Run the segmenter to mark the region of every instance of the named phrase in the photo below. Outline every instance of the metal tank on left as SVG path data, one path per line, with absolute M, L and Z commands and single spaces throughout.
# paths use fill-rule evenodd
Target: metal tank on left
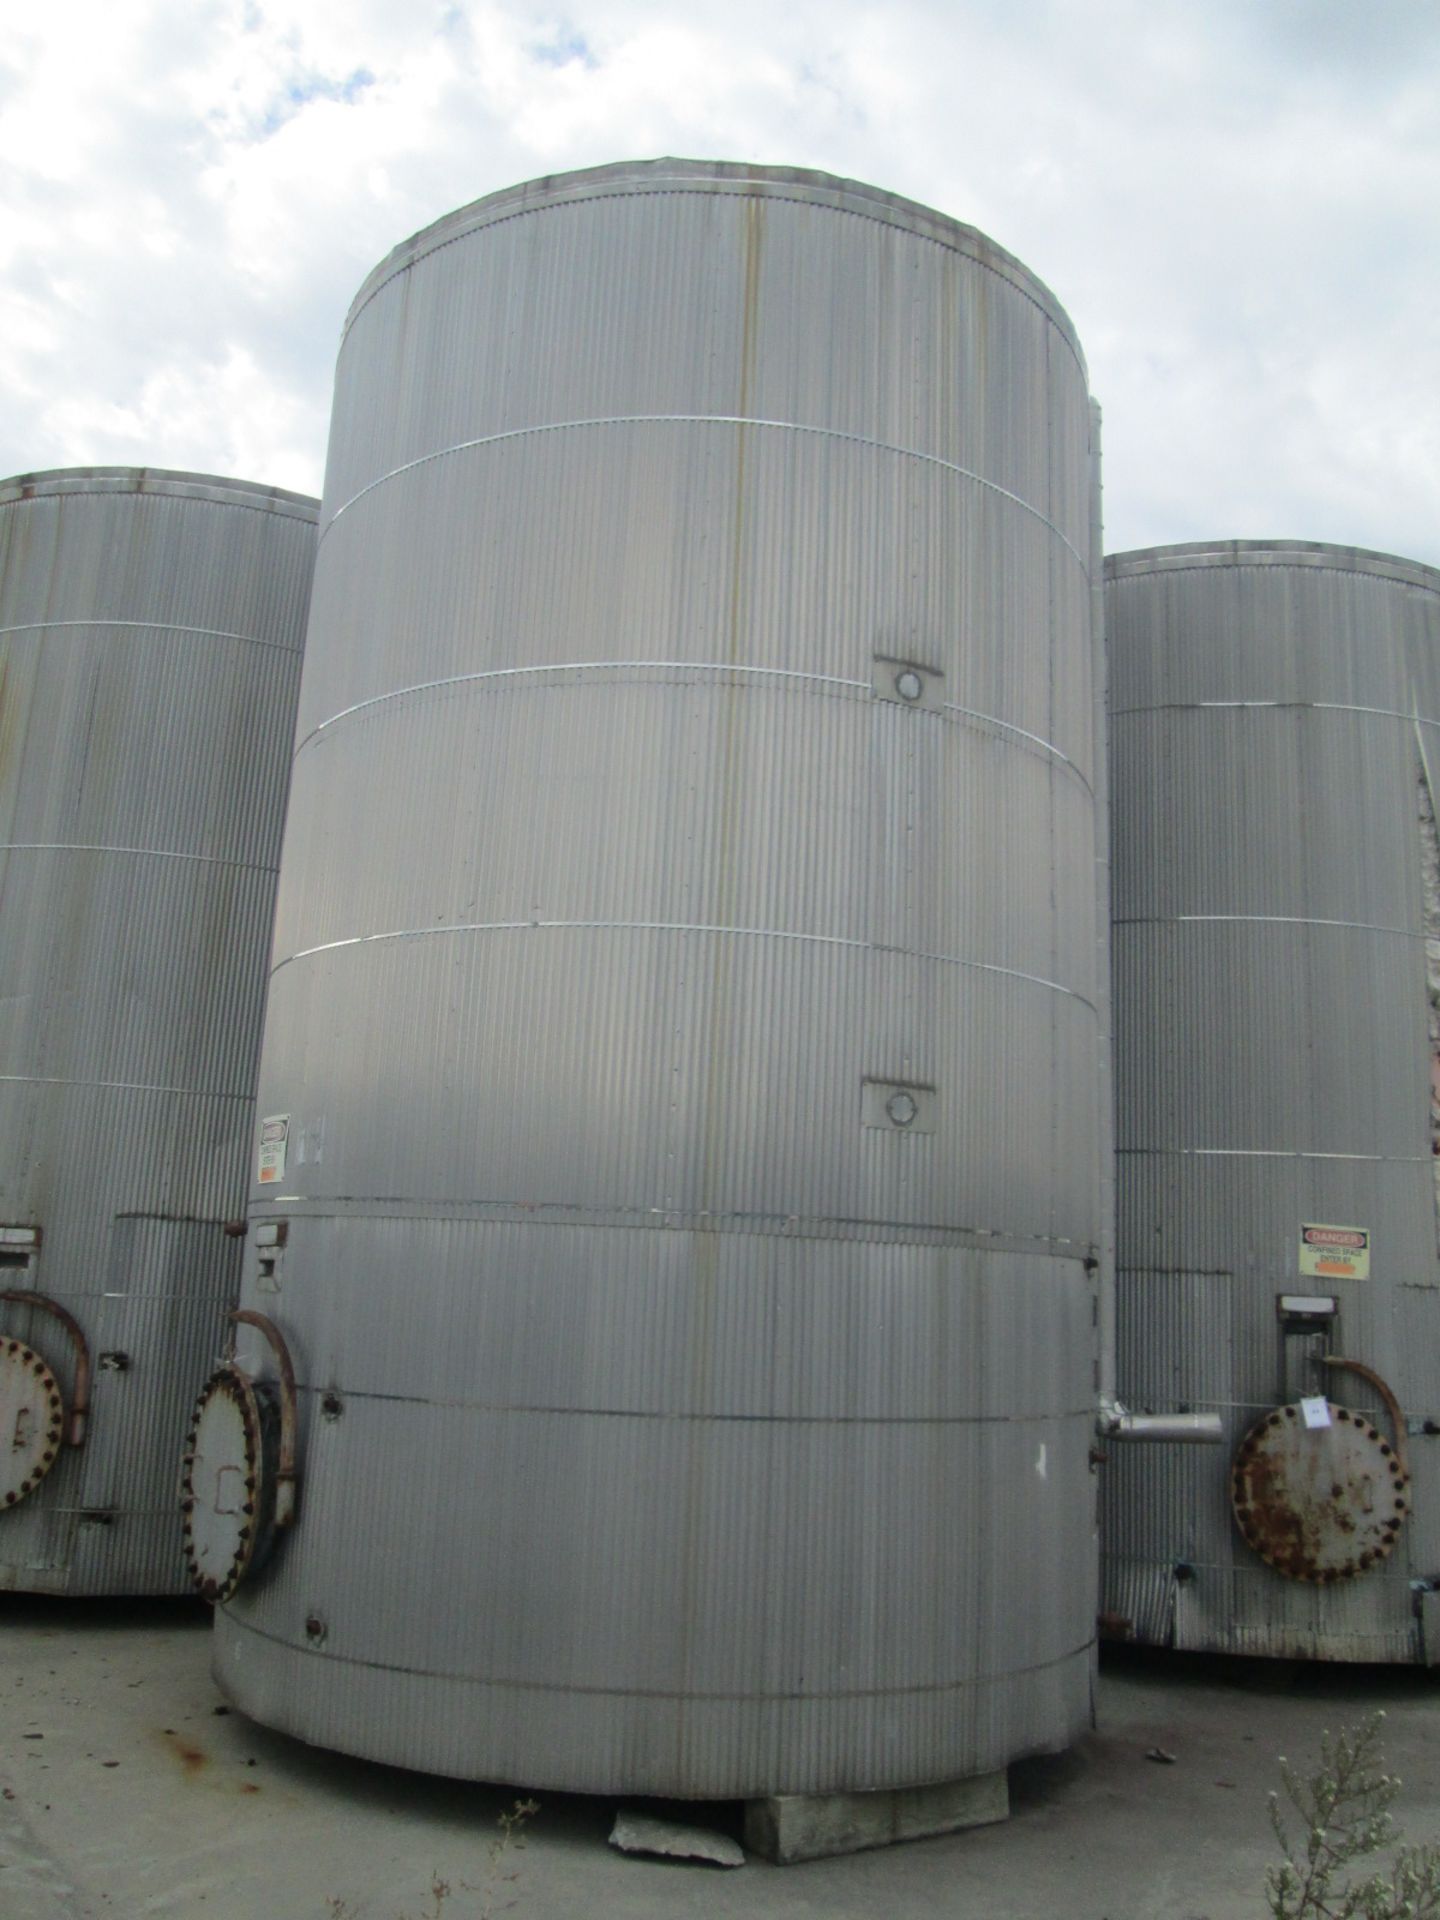
M 186 1591 L 176 1466 L 194 1393 L 225 1341 L 226 1309 L 238 1292 L 240 1243 L 225 1227 L 242 1211 L 264 983 L 317 518 L 316 501 L 243 481 L 144 469 L 99 468 L 24 475 L 0 484 L 0 1589 L 93 1594 Z

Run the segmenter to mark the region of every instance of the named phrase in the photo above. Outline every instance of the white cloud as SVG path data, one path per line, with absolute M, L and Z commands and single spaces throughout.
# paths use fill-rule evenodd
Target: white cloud
M 1440 561 L 1440 346 L 1433 318 L 1440 275 L 1439 15 L 1414 0 L 1301 0 L 1063 4 L 1061 0 L 842 0 L 684 10 L 644 0 L 456 0 L 54 0 L 47 11 L 7 20 L 0 77 L 0 471 L 109 459 L 205 468 L 319 490 L 334 348 L 349 299 L 374 262 L 416 227 L 483 193 L 536 173 L 663 151 L 819 166 L 914 196 L 983 228 L 1047 279 L 1076 320 L 1107 417 L 1107 516 L 1111 546 L 1233 532 L 1352 540 Z
M 126 404 L 106 403 L 94 397 L 56 399 L 51 410 L 52 430 L 68 450 L 60 465 L 93 463 L 89 447 L 97 435 L 105 442 L 105 460 L 128 465 L 164 464 L 247 477 L 262 476 L 267 483 L 307 491 L 314 481 L 314 410 L 276 384 L 246 348 L 232 341 L 223 344 L 212 359 L 195 358 L 157 368 L 145 376 Z M 215 450 L 201 462 L 179 458 L 156 462 L 153 449 L 160 444 Z

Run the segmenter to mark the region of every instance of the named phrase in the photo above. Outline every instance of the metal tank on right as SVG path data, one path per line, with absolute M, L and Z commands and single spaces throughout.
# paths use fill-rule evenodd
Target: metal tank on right
M 1118 1203 L 1119 1393 L 1134 1408 L 1219 1412 L 1227 1429 L 1226 1449 L 1116 1449 L 1104 1471 L 1103 1604 L 1113 1628 L 1148 1643 L 1246 1654 L 1435 1664 L 1440 1658 L 1440 1264 L 1437 1254 L 1437 1091 L 1440 1079 L 1440 884 L 1434 781 L 1440 776 L 1440 572 L 1390 555 L 1306 542 L 1195 543 L 1112 555 L 1104 568 L 1111 665 Z

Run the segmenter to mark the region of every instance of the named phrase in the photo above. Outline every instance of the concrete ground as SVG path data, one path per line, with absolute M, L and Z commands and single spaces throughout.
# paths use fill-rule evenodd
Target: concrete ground
M 777 1868 L 753 1860 L 737 1871 L 624 1857 L 605 1846 L 614 1803 L 543 1793 L 522 1845 L 500 1852 L 498 1818 L 518 1796 L 331 1756 L 265 1731 L 222 1707 L 208 1672 L 208 1616 L 183 1602 L 54 1601 L 4 1594 L 0 1602 L 0 1914 L 4 1920 L 59 1920 L 202 1915 L 219 1920 L 494 1920 L 507 1911 L 520 1920 L 676 1920 L 676 1916 L 929 1920 L 1264 1920 L 1263 1872 L 1278 1857 L 1265 1812 L 1279 1753 L 1309 1763 L 1322 1734 L 1384 1707 L 1386 1759 L 1405 1781 L 1396 1816 L 1408 1840 L 1440 1841 L 1440 1683 L 1413 1670 L 1311 1668 L 1117 1652 L 1102 1667 L 1098 1729 L 1068 1755 L 1011 1768 L 1012 1817 L 1006 1824 L 848 1858 Z M 700 1816 L 738 1834 L 738 1808 L 708 1808 Z M 1146 1758 L 1156 1746 L 1176 1756 L 1172 1765 Z

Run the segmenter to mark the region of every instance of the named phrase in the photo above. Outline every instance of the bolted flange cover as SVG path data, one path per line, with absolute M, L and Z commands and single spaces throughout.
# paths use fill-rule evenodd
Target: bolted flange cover
M 1327 1400 L 1328 1425 L 1308 1426 L 1299 1405 L 1286 1405 L 1267 1414 L 1245 1436 L 1231 1468 L 1231 1498 L 1238 1526 L 1248 1545 L 1283 1577 L 1324 1585 L 1364 1574 L 1392 1552 L 1409 1509 L 1409 1474 L 1390 1443 L 1365 1417 Z
M 278 1446 L 279 1413 L 269 1389 L 232 1365 L 222 1365 L 212 1376 L 196 1401 L 187 1437 L 181 1483 L 185 1552 L 191 1578 L 203 1598 L 215 1605 L 228 1600 L 248 1574 L 262 1566 L 273 1542 Z
M 13 1507 L 35 1490 L 60 1454 L 65 1407 L 58 1383 L 47 1363 L 31 1348 L 13 1337 L 0 1338 L 0 1512 Z

